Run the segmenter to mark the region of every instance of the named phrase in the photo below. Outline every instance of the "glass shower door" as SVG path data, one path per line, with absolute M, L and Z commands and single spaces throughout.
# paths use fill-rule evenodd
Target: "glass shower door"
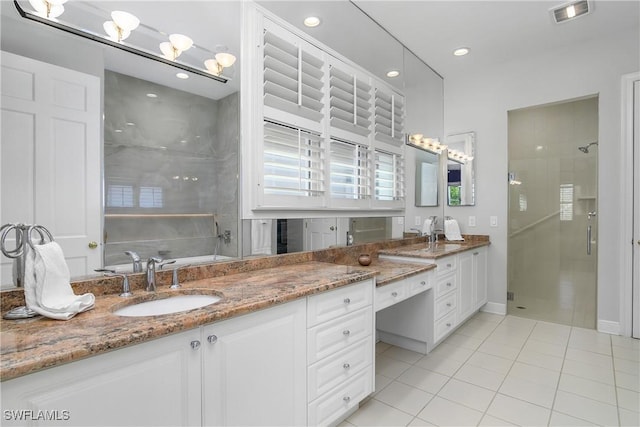
M 598 98 L 594 97 L 586 99 L 518 110 L 509 111 L 509 226 L 508 249 L 508 293 L 507 310 L 509 314 L 594 329 L 596 324 L 597 238 L 598 234 L 597 207 Z

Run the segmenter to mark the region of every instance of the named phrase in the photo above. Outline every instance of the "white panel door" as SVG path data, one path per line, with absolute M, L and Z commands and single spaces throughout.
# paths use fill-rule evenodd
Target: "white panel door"
M 337 223 L 336 218 L 315 218 L 311 219 L 305 220 L 305 236 L 304 251 L 310 251 L 324 249 L 337 244 Z
M 8 53 L 2 52 L 2 77 L 1 94 L 2 125 L 1 164 L 0 223 L 36 223 L 48 228 L 64 251 L 72 276 L 84 275 L 101 266 L 101 247 L 90 248 L 90 242 L 101 242 L 101 172 L 100 80 L 96 77 Z M 0 272 L 2 285 L 12 284 L 11 261 L 3 257 Z

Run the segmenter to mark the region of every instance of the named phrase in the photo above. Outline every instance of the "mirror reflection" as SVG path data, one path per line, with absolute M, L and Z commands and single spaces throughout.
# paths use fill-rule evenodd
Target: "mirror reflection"
M 440 155 L 422 150 L 416 150 L 415 190 L 415 206 L 420 207 L 438 206 L 438 180 Z
M 475 132 L 467 132 L 458 134 L 449 135 L 446 140 L 447 150 L 447 202 L 448 206 L 470 206 L 475 204 Z

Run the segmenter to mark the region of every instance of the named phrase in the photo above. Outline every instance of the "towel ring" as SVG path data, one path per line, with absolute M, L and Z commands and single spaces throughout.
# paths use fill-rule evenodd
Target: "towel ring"
M 3 225 L 0 229 L 0 250 L 6 257 L 14 259 L 21 257 L 24 251 L 23 241 L 24 235 L 24 224 L 9 224 L 11 223 Z M 15 231 L 15 248 L 12 250 L 7 249 L 6 244 L 7 235 L 12 231 Z
M 40 240 L 40 245 L 47 243 L 45 237 L 48 238 L 49 242 L 53 242 L 54 241 L 53 237 L 49 231 L 43 226 L 37 225 L 32 225 L 28 227 L 26 234 L 26 239 L 28 244 L 31 248 L 35 250 L 34 245 L 32 239 L 32 234 L 35 230 L 39 234 Z

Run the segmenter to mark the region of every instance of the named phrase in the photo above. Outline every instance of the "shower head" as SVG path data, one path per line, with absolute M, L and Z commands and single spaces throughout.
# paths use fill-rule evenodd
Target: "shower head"
M 581 151 L 581 152 L 586 154 L 589 153 L 589 147 L 593 145 L 598 145 L 598 142 L 596 141 L 591 143 L 590 143 L 585 146 L 581 146 L 577 148 Z

